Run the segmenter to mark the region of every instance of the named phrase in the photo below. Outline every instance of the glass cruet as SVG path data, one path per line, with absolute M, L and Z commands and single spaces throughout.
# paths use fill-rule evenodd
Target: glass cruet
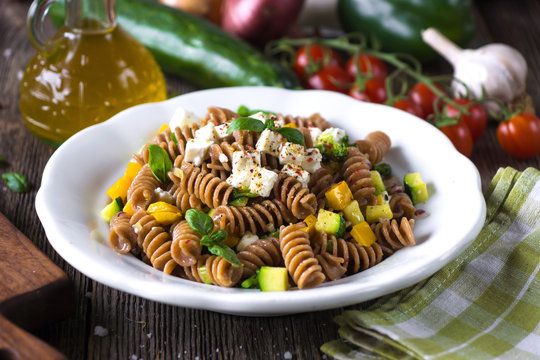
M 161 70 L 148 50 L 115 23 L 114 0 L 65 0 L 65 24 L 49 39 L 44 38 L 43 24 L 49 8 L 56 0 L 34 0 L 29 10 L 27 26 L 30 40 L 38 52 L 30 60 L 23 74 L 20 91 L 20 109 L 25 125 L 37 136 L 53 146 L 58 146 L 73 134 L 86 127 L 106 120 L 120 111 L 134 105 L 149 102 L 166 100 L 166 84 Z

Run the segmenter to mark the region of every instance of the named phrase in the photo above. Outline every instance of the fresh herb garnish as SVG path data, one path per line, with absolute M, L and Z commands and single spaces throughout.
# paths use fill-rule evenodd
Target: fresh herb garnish
M 227 133 L 231 133 L 236 130 L 248 130 L 258 132 L 262 132 L 266 127 L 264 123 L 259 120 L 253 118 L 247 117 L 240 117 L 231 122 L 226 132 Z
M 266 119 L 264 123 L 260 120 L 248 117 L 241 117 L 236 119 L 231 122 L 229 128 L 227 129 L 227 133 L 231 133 L 236 130 L 248 130 L 257 132 L 261 132 L 267 129 L 278 132 L 290 142 L 302 145 L 304 145 L 304 137 L 302 133 L 298 130 L 290 127 L 286 127 L 276 128 L 275 124 L 273 119 Z
M 374 170 L 378 171 L 381 176 L 383 180 L 385 180 L 389 179 L 392 175 L 392 169 L 390 165 L 386 163 L 379 163 L 373 167 L 373 171 Z
M 193 230 L 197 232 L 201 235 L 210 235 L 213 229 L 214 224 L 212 218 L 208 215 L 201 211 L 196 209 L 190 209 L 185 212 L 185 217 L 188 223 Z
M 167 173 L 172 170 L 172 163 L 170 158 L 167 152 L 162 148 L 156 144 L 152 144 L 147 147 L 149 152 L 149 159 L 148 163 L 151 170 L 156 179 L 162 183 L 167 182 Z
M 27 180 L 24 175 L 17 173 L 13 172 L 3 173 L 2 178 L 8 187 L 13 191 L 17 193 L 24 193 L 28 191 L 29 185 Z
M 294 128 L 288 127 L 282 127 L 275 130 L 282 135 L 284 137 L 290 142 L 302 145 L 304 145 L 304 137 L 302 133 L 298 130 Z
M 235 252 L 229 247 L 221 243 L 227 238 L 227 231 L 219 229 L 213 232 L 214 224 L 212 218 L 202 211 L 195 209 L 188 209 L 185 215 L 186 220 L 192 229 L 203 236 L 200 241 L 201 245 L 207 246 L 209 252 L 215 255 L 222 257 L 232 265 L 236 267 L 244 266 L 238 259 Z
M 174 143 L 177 147 L 178 145 L 178 141 L 175 133 L 173 132 L 171 132 L 171 139 Z
M 279 239 L 280 235 L 280 231 L 279 229 L 274 232 L 268 234 L 262 237 L 263 238 L 269 238 L 271 237 Z
M 272 114 L 275 115 L 275 113 L 270 111 L 264 110 L 257 110 L 259 109 L 250 110 L 247 106 L 243 105 L 240 105 L 237 110 L 237 112 L 240 116 L 245 117 L 247 117 L 255 114 L 261 112 L 265 115 L 267 116 Z

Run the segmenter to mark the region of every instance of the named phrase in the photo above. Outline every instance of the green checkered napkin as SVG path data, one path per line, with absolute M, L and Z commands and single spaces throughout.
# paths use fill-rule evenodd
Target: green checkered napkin
M 494 359 L 540 359 L 540 171 L 532 168 L 519 172 L 511 168 L 498 170 L 486 194 L 487 212 L 486 223 L 477 238 L 460 256 L 429 278 L 411 287 L 380 299 L 366 310 L 345 312 L 335 320 L 340 326 L 339 333 L 342 338 L 322 345 L 322 351 L 338 359 Z

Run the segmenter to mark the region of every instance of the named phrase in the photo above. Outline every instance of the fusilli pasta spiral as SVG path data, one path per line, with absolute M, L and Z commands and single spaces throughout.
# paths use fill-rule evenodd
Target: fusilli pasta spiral
M 316 197 L 309 189 L 303 188 L 301 183 L 294 178 L 283 173 L 279 173 L 278 178 L 273 188 L 273 197 L 282 201 L 296 218 L 303 219 L 315 213 L 317 209 L 317 201 Z
M 387 220 L 376 224 L 371 225 L 372 228 L 377 238 L 377 242 L 381 247 L 385 256 L 389 256 L 399 249 L 410 246 L 415 245 L 415 239 L 413 231 L 415 220 L 402 217 L 400 223 L 394 219 L 390 221 Z
M 231 287 L 237 284 L 241 279 L 243 272 L 243 268 L 233 266 L 221 256 L 203 254 L 199 257 L 196 264 L 188 267 L 184 267 L 184 269 L 186 276 L 189 280 L 205 283 L 208 281 L 216 285 L 224 287 Z
M 252 244 L 248 246 L 242 251 L 238 253 L 238 259 L 244 264 L 243 271 L 243 279 L 254 275 L 257 270 L 263 266 L 274 266 L 272 267 L 280 266 L 282 262 L 282 258 L 278 239 L 274 238 L 258 239 Z
M 342 171 L 343 177 L 351 189 L 354 199 L 357 200 L 360 205 L 373 204 L 375 201 L 374 195 L 375 189 L 371 178 L 370 167 L 366 158 L 356 147 L 350 147 L 348 155 L 344 162 Z

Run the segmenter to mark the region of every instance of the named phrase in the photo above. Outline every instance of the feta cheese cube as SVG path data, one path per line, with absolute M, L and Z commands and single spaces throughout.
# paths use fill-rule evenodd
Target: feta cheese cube
M 219 156 L 219 161 L 223 163 L 227 163 L 229 160 L 227 156 L 223 153 L 222 152 Z
M 304 146 L 289 142 L 285 142 L 282 146 L 279 154 L 279 158 L 280 164 L 291 164 L 300 165 L 303 163 L 305 156 L 305 150 Z
M 278 119 L 276 115 L 270 114 L 268 115 L 262 112 L 258 112 L 248 117 L 253 118 L 259 120 L 264 123 L 265 123 L 267 119 L 271 119 L 274 120 L 274 124 L 276 128 L 283 127 L 284 123 L 283 119 Z
M 307 188 L 310 178 L 310 174 L 306 171 L 300 166 L 292 164 L 285 164 L 285 165 L 281 171 L 289 176 L 293 177 L 299 181 L 305 189 L 306 188 Z
M 155 196 L 156 194 L 157 200 L 155 201 L 162 201 L 170 204 L 174 204 L 175 200 L 173 196 L 173 195 L 159 187 L 154 190 Z
M 216 133 L 215 131 L 215 127 L 213 123 L 208 123 L 208 124 L 201 128 L 195 131 L 195 138 L 202 141 L 208 141 L 214 143 L 217 139 Z
M 279 133 L 272 131 L 266 128 L 261 134 L 258 140 L 256 145 L 256 149 L 263 152 L 276 156 L 280 155 L 279 154 L 283 138 Z
M 233 173 L 240 171 L 247 170 L 251 170 L 257 167 L 260 167 L 261 163 L 261 159 L 260 152 L 256 150 L 246 150 L 244 151 L 237 151 L 233 152 L 233 158 L 232 156 L 233 165 L 232 163 L 233 170 L 232 168 Z
M 319 143 L 323 143 L 326 141 L 330 140 L 330 138 L 332 138 L 334 142 L 341 143 L 346 135 L 346 133 L 343 129 L 337 128 L 329 128 L 324 131 L 323 131 L 319 137 L 317 142 Z
M 283 118 L 279 119 L 275 116 L 273 117 L 274 121 L 275 128 L 279 128 L 284 126 L 285 124 Z
M 251 179 L 252 173 L 248 170 L 243 170 L 245 171 L 241 171 L 234 173 L 232 173 L 226 180 L 227 183 L 236 188 L 239 188 L 244 187 L 249 188 L 250 186 Z
M 266 122 L 267 117 L 263 112 L 260 112 L 253 114 L 248 117 L 259 120 L 264 123 Z
M 218 139 L 222 139 L 230 135 L 230 134 L 227 133 L 227 131 L 230 125 L 230 123 L 224 123 L 220 125 L 214 127 L 215 132 Z
M 202 140 L 198 138 L 194 138 L 189 140 L 186 145 L 185 151 L 185 155 L 184 159 L 188 162 L 192 162 L 194 165 L 199 166 L 202 164 L 202 161 L 208 158 L 208 151 L 210 147 L 213 143 L 213 141 L 208 141 Z
M 251 181 L 249 187 L 250 192 L 255 193 L 259 195 L 264 197 L 268 197 L 275 183 L 278 179 L 278 175 L 276 172 L 258 167 L 260 168 L 255 168 L 251 176 Z
M 319 150 L 320 149 L 314 148 L 310 148 L 306 150 L 304 159 L 301 165 L 303 169 L 307 170 L 308 172 L 312 173 L 321 168 L 322 155 Z
M 322 133 L 322 130 L 316 127 L 308 127 L 312 140 L 313 144 L 317 144 L 316 143 Z
M 176 109 L 176 110 L 170 120 L 169 126 L 172 131 L 177 127 L 182 127 L 186 125 L 188 126 L 192 126 L 200 123 L 200 118 L 192 112 L 188 111 L 180 107 Z

